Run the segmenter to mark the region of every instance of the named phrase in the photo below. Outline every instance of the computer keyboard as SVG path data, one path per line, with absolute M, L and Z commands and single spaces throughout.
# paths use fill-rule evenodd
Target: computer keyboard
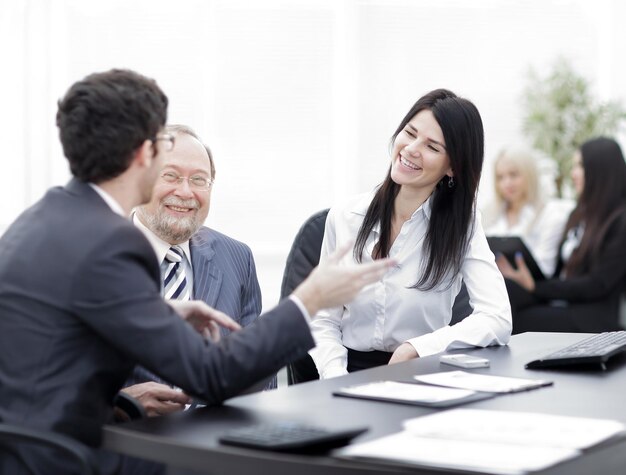
M 321 451 L 346 445 L 350 440 L 369 429 L 363 427 L 341 430 L 323 428 L 294 422 L 274 422 L 254 425 L 232 430 L 220 437 L 219 441 L 225 444 L 258 449 L 280 451 Z
M 593 335 L 578 342 L 547 355 L 542 358 L 527 363 L 525 367 L 531 369 L 544 368 L 558 366 L 586 364 L 599 364 L 602 369 L 606 369 L 606 362 L 613 356 L 619 353 L 626 351 L 626 331 L 616 331 L 612 332 L 606 332 Z

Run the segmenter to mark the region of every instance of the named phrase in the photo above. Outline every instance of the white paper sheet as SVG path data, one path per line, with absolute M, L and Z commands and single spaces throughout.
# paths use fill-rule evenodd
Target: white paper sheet
M 579 455 L 582 450 L 608 439 L 625 433 L 625 425 L 617 421 L 530 413 L 468 409 L 455 409 L 405 421 L 405 431 L 364 443 L 349 446 L 335 453 L 340 457 L 378 459 L 419 466 L 448 468 L 497 474 L 515 475 L 541 470 Z
M 405 431 L 368 442 L 349 446 L 341 450 L 341 456 L 351 458 L 380 459 L 420 466 L 456 469 L 496 474 L 519 475 L 532 471 L 541 470 L 578 455 L 578 450 L 570 449 L 518 446 L 494 443 L 490 444 L 464 441 L 416 437 L 408 431 Z
M 497 442 L 516 445 L 582 449 L 592 446 L 617 434 L 624 430 L 624 424 L 613 420 L 585 418 L 525 412 L 495 411 L 472 409 L 454 409 L 422 417 L 410 419 L 404 422 L 405 429 L 417 436 L 423 437 L 468 440 L 479 442 Z

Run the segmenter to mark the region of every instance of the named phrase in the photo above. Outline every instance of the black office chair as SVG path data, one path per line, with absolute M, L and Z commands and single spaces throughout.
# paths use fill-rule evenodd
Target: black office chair
M 313 268 L 318 265 L 320 259 L 321 247 L 324 234 L 325 224 L 329 208 L 316 213 L 307 219 L 301 227 L 296 236 L 293 243 L 287 259 L 282 281 L 281 292 L 281 300 L 291 294 L 300 283 L 309 275 Z
M 297 233 L 288 256 L 281 286 L 281 299 L 291 294 L 296 287 L 304 280 L 319 262 L 326 218 L 329 210 L 325 209 L 308 218 Z M 288 385 L 319 379 L 319 374 L 311 357 L 308 355 L 287 366 Z M 454 302 L 451 323 L 455 324 L 470 314 L 473 310 L 469 302 L 469 296 L 464 283 Z
M 288 297 L 319 263 L 326 218 L 330 209 L 325 209 L 308 218 L 297 233 L 287 259 L 281 289 L 281 299 Z M 287 377 L 289 385 L 319 379 L 319 374 L 312 359 L 308 354 L 287 366 Z
M 0 423 L 0 455 L 4 451 L 12 455 L 17 462 L 32 473 L 26 456 L 17 449 L 26 445 L 42 447 L 54 449 L 65 456 L 70 458 L 75 461 L 80 469 L 80 474 L 87 475 L 99 475 L 99 471 L 98 464 L 94 452 L 78 441 L 63 435 L 55 432 L 27 427 L 6 423 Z
M 72 458 L 80 469 L 79 473 L 86 475 L 96 475 L 100 473 L 97 461 L 94 452 L 78 441 L 61 434 L 46 430 L 0 422 L 0 456 L 3 450 L 12 455 L 17 462 L 32 473 L 25 455 L 19 452 L 18 448 L 25 445 L 29 446 L 55 449 Z M 119 392 L 114 399 L 114 406 L 113 423 L 125 422 L 146 417 L 145 408 L 133 397 L 123 392 Z

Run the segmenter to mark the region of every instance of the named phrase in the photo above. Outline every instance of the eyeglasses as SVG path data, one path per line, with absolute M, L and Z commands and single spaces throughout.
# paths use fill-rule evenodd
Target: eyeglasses
M 164 151 L 169 152 L 173 150 L 175 143 L 175 138 L 173 135 L 169 134 L 158 134 L 153 138 L 151 140 L 152 142 L 161 141 L 165 142 L 164 143 Z
M 182 183 L 184 179 L 187 180 L 191 188 L 199 190 L 207 191 L 211 188 L 215 181 L 213 180 L 201 175 L 194 175 L 189 177 L 185 177 L 173 172 L 169 171 L 161 174 L 161 179 L 165 182 L 169 184 L 174 184 L 178 185 Z

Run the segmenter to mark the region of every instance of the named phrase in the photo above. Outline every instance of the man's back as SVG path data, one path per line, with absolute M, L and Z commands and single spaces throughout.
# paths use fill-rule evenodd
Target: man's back
M 102 297 L 123 296 L 123 292 L 114 288 L 127 285 L 130 293 L 133 282 L 105 282 L 106 274 L 120 276 L 116 268 L 89 269 L 106 254 L 123 252 L 139 262 L 145 275 L 140 285 L 145 291 L 158 293 L 158 269 L 148 244 L 140 233 L 122 217 L 114 214 L 89 186 L 73 180 L 68 188 L 55 188 L 16 221 L 0 240 L 0 344 L 3 348 L 0 358 L 0 419 L 54 429 L 94 445 L 98 444 L 101 424 L 109 418 L 111 403 L 121 383 L 120 376 L 128 372 L 133 364 L 127 357 L 99 335 L 103 322 L 94 322 L 100 309 L 88 309 L 89 305 L 96 301 L 89 296 L 102 291 Z M 103 306 L 119 304 L 102 301 Z
M 254 325 L 254 329 L 233 333 L 225 345 L 209 344 L 165 303 L 160 295 L 159 272 L 153 249 L 140 231 L 127 220 L 113 213 L 89 185 L 73 179 L 66 189 L 55 189 L 14 223 L 0 240 L 0 419 L 59 431 L 94 446 L 99 444 L 101 426 L 109 420 L 114 396 L 129 375 L 131 367 L 138 363 L 208 404 L 218 403 L 275 372 L 289 360 L 304 353 L 313 344 L 307 324 L 294 303 L 287 300 Z M 272 357 L 254 359 L 253 354 Z

